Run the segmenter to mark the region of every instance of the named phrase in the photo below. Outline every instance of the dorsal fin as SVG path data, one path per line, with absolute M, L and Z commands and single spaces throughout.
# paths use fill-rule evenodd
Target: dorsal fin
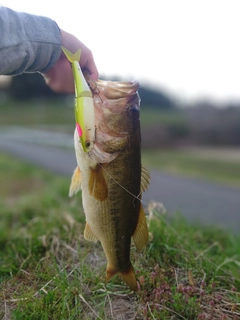
M 133 235 L 133 240 L 137 251 L 141 251 L 146 245 L 148 241 L 148 230 L 145 214 L 142 205 L 140 207 L 140 211 L 137 226 Z
M 142 166 L 141 179 L 141 192 L 147 191 L 146 190 L 148 187 L 150 183 L 150 173 L 146 168 Z

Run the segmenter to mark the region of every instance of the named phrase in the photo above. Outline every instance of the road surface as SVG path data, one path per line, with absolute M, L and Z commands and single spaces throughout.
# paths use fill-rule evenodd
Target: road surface
M 240 226 L 240 188 L 233 188 L 213 183 L 202 181 L 196 179 L 186 178 L 157 171 L 151 170 L 151 183 L 149 189 L 144 193 L 143 198 L 144 205 L 150 200 L 154 200 L 162 203 L 170 214 L 179 212 L 184 216 L 191 221 L 207 224 L 213 224 L 229 228 L 235 232 L 239 232 Z M 73 170 L 76 166 L 76 161 L 73 146 L 73 137 L 67 134 L 49 133 L 49 132 L 12 127 L 0 130 L 0 150 L 5 151 L 18 157 L 55 172 L 61 174 L 71 177 Z

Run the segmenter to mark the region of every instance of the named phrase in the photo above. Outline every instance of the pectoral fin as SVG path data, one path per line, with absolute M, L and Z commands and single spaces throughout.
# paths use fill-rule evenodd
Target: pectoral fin
M 141 180 L 141 192 L 147 191 L 146 190 L 148 187 L 150 183 L 150 174 L 148 170 L 144 167 L 142 165 Z
M 77 167 L 74 172 L 71 180 L 71 183 L 69 191 L 69 197 L 71 197 L 77 193 L 81 188 L 81 173 L 79 167 Z
M 107 198 L 108 194 L 108 188 L 101 168 L 98 164 L 96 167 L 97 168 L 91 168 L 90 172 L 89 181 L 89 186 L 88 184 L 89 189 L 89 193 L 96 199 L 100 201 L 104 201 Z
M 140 211 L 139 215 L 138 222 L 136 229 L 132 237 L 137 250 L 137 251 L 141 251 L 146 245 L 148 240 L 148 230 L 145 214 L 142 205 L 140 207 Z
M 94 235 L 87 221 L 86 224 L 84 231 L 84 238 L 89 241 L 97 242 L 98 240 L 96 236 Z

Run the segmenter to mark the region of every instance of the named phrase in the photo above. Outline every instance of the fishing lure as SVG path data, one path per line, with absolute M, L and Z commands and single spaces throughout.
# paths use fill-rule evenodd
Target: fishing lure
M 72 69 L 73 73 L 75 88 L 75 114 L 76 126 L 77 130 L 83 150 L 87 153 L 91 150 L 94 144 L 95 138 L 94 108 L 92 93 L 85 79 L 80 67 L 79 63 L 81 54 L 81 50 L 79 50 L 74 54 L 65 48 L 61 47 L 64 53 L 71 64 Z

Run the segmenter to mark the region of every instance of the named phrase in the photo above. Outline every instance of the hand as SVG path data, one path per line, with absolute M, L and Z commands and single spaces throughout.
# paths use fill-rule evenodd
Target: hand
M 75 89 L 74 88 L 74 83 L 72 71 L 71 66 L 64 53 L 62 51 L 60 58 L 56 63 L 47 73 L 43 75 L 47 84 L 53 91 L 61 93 L 74 93 Z M 62 30 L 60 30 L 62 39 L 62 46 L 66 48 L 71 52 L 74 53 L 78 50 L 81 49 L 80 65 L 82 69 L 85 68 L 89 71 L 90 75 L 94 80 L 98 79 L 99 74 L 94 61 L 92 53 L 86 46 L 73 35 Z

